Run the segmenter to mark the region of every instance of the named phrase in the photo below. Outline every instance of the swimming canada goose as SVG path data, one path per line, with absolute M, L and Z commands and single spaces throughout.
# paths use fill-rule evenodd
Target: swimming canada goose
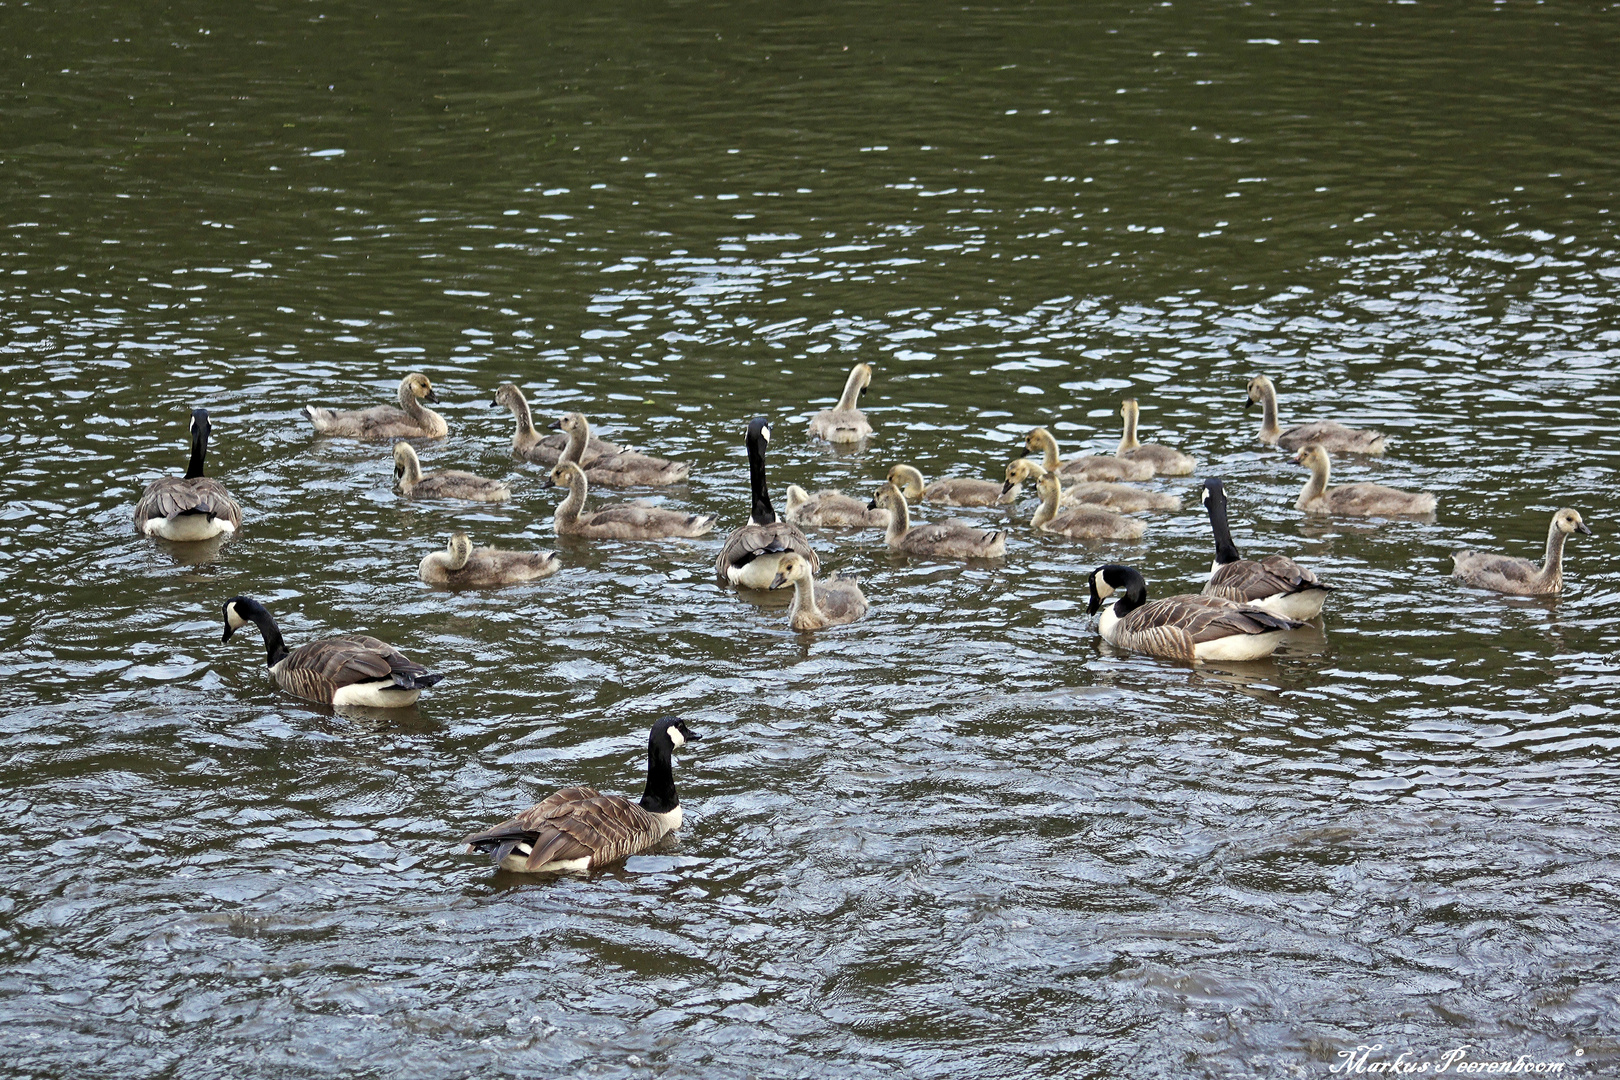
M 435 403 L 439 401 L 427 377 L 419 373 L 412 373 L 401 382 L 398 394 L 401 409 L 385 405 L 357 411 L 336 411 L 306 404 L 305 410 L 318 434 L 367 440 L 379 440 L 401 438 L 444 438 L 447 434 L 447 425 L 439 414 L 424 407 L 421 400 Z
M 510 491 L 505 483 L 457 470 L 444 470 L 423 474 L 418 456 L 410 443 L 401 441 L 395 444 L 393 454 L 396 485 L 406 498 L 435 498 L 487 502 L 502 502 L 510 499 Z
M 1201 496 L 1209 517 L 1215 541 L 1215 557 L 1209 580 L 1203 590 L 1204 594 L 1259 608 L 1291 619 L 1306 621 L 1319 615 L 1331 586 L 1320 581 L 1314 573 L 1282 555 L 1272 555 L 1258 561 L 1242 558 L 1231 537 L 1227 516 L 1227 501 L 1222 480 L 1212 478 L 1205 481 Z
M 999 530 L 990 531 L 977 529 L 955 521 L 911 527 L 905 497 L 895 485 L 886 482 L 879 488 L 868 508 L 887 508 L 892 515 L 884 537 L 890 549 L 910 555 L 958 558 L 999 558 L 1005 556 L 1005 534 Z
M 1283 632 L 1305 624 L 1266 611 L 1208 595 L 1182 594 L 1148 602 L 1145 577 L 1131 567 L 1111 563 L 1098 568 L 1091 576 L 1089 614 L 1102 613 L 1098 621 L 1099 635 L 1117 647 L 1184 662 L 1211 660 L 1238 661 L 1255 660 L 1272 654 L 1281 642 Z M 1122 598 L 1106 608 L 1102 602 L 1118 590 L 1123 590 Z
M 1283 432 L 1279 427 L 1277 397 L 1274 385 L 1266 375 L 1257 375 L 1249 381 L 1244 409 L 1246 413 L 1257 402 L 1264 407 L 1259 439 L 1264 444 L 1294 451 L 1311 444 L 1320 445 L 1331 452 L 1379 455 L 1384 454 L 1385 434 L 1374 430 L 1354 429 L 1333 421 L 1322 421 L 1295 427 Z
M 504 383 L 498 389 L 490 408 L 507 407 L 514 416 L 516 424 L 513 440 L 513 456 L 539 464 L 554 465 L 560 460 L 567 443 L 567 436 L 562 434 L 542 437 L 535 427 L 528 404 L 520 389 L 511 383 Z M 591 436 L 582 457 L 582 464 L 589 469 L 602 456 L 624 453 L 623 447 Z
M 1593 533 L 1576 510 L 1565 508 L 1556 512 L 1549 527 L 1544 562 L 1540 567 L 1530 560 L 1467 550 L 1455 552 L 1453 575 L 1468 585 L 1514 595 L 1548 595 L 1562 592 L 1561 568 L 1565 540 L 1573 532 L 1589 535 Z
M 515 552 L 486 547 L 475 548 L 467 533 L 459 531 L 451 535 L 447 548 L 429 554 L 421 562 L 419 572 L 420 579 L 428 584 L 470 587 L 490 587 L 541 579 L 556 573 L 561 565 L 558 557 L 552 552 Z
M 1061 514 L 1058 510 L 1062 494 L 1061 481 L 1056 473 L 1045 472 L 1039 478 L 1036 485 L 1043 502 L 1031 519 L 1031 526 L 1039 531 L 1079 539 L 1138 539 L 1145 532 L 1145 524 L 1139 520 L 1125 517 L 1096 505 L 1082 505 Z
M 403 707 L 415 703 L 421 691 L 438 683 L 445 676 L 432 673 L 383 641 L 363 635 L 332 637 L 307 643 L 289 652 L 275 621 L 261 603 L 250 597 L 237 595 L 223 604 L 224 630 L 222 642 L 228 643 L 235 631 L 251 621 L 259 627 L 267 652 L 267 663 L 274 681 L 283 691 L 306 700 L 338 706 Z
M 1294 460 L 1309 468 L 1312 473 L 1295 505 L 1301 511 L 1348 516 L 1424 516 L 1435 512 L 1436 498 L 1432 493 L 1414 493 L 1372 483 L 1358 483 L 1328 487 L 1330 468 L 1328 453 L 1320 447 L 1313 445 L 1300 450 Z
M 886 527 L 890 518 L 887 510 L 873 510 L 857 498 L 829 489 L 810 494 L 796 484 L 789 484 L 786 490 L 785 520 L 800 527 L 850 528 Z
M 1103 481 L 1142 481 L 1154 477 L 1154 469 L 1150 463 L 1108 456 L 1089 455 L 1061 463 L 1057 442 L 1046 428 L 1035 428 L 1025 437 L 1026 451 L 1043 455 L 1042 466 L 1047 472 L 1058 471 L 1064 478 Z
M 992 507 L 1002 501 L 1003 487 L 991 481 L 974 478 L 945 478 L 925 486 L 923 475 L 915 467 L 905 464 L 898 464 L 889 469 L 886 481 L 898 487 L 908 500 L 927 502 L 942 505 L 968 507 Z
M 1124 429 L 1116 454 L 1121 459 L 1146 463 L 1159 475 L 1175 476 L 1190 475 L 1196 470 L 1197 464 L 1193 458 L 1172 448 L 1158 444 L 1140 444 L 1137 438 L 1137 428 L 1139 417 L 1139 407 L 1136 399 L 1123 399 L 1121 407 Z
M 489 854 L 498 868 L 519 873 L 586 872 L 649 849 L 681 826 L 683 816 L 673 778 L 672 751 L 698 738 L 679 717 L 664 717 L 654 724 L 649 735 L 647 781 L 639 803 L 618 795 L 602 795 L 592 788 L 580 786 L 562 789 L 526 811 L 494 827 L 465 838 L 467 854 Z
M 765 453 L 770 437 L 769 423 L 763 416 L 751 420 L 745 439 L 749 462 L 752 501 L 749 523 L 729 534 L 716 560 L 716 574 L 718 582 L 758 590 L 770 589 L 776 576 L 782 554 L 792 550 L 807 559 L 815 573 L 820 571 L 819 559 L 798 527 L 777 517 L 769 498 L 765 469 Z
M 1169 493 L 1149 491 L 1122 483 L 1081 480 L 1062 486 L 1060 508 L 1089 504 L 1124 513 L 1146 510 L 1178 510 L 1182 506 L 1180 497 Z M 1009 463 L 1006 469 L 1001 501 L 1008 504 L 1017 500 L 1025 481 L 1038 480 L 1047 473 L 1043 466 L 1028 458 L 1018 458 Z
M 788 620 L 792 629 L 802 631 L 818 630 L 830 626 L 847 624 L 859 619 L 868 611 L 868 604 L 855 579 L 834 576 L 817 583 L 807 560 L 791 551 L 782 557 L 773 587 L 792 584 L 796 592 L 788 610 Z
M 559 461 L 570 461 L 583 467 L 590 484 L 611 487 L 649 486 L 667 486 L 689 479 L 690 464 L 626 451 L 599 455 L 589 466 L 583 463 L 584 454 L 591 440 L 589 423 L 581 413 L 569 412 L 550 425 L 564 432 L 567 442 Z
M 221 482 L 203 475 L 206 450 L 211 427 L 206 409 L 193 410 L 190 426 L 192 445 L 190 462 L 185 476 L 160 478 L 146 488 L 134 511 L 134 525 L 142 535 L 183 542 L 199 541 L 236 533 L 241 524 L 241 509 Z
M 552 469 L 542 487 L 567 486 L 568 493 L 553 515 L 557 535 L 574 535 L 598 539 L 647 540 L 677 537 L 693 538 L 712 531 L 716 518 L 712 515 L 687 514 L 662 508 L 633 504 L 620 505 L 594 512 L 583 512 L 588 488 L 586 476 L 579 466 L 571 462 L 561 462 Z
M 870 436 L 874 431 L 857 405 L 858 398 L 864 394 L 871 381 L 872 369 L 867 363 L 857 363 L 851 370 L 841 397 L 833 409 L 820 411 L 811 418 L 808 431 L 812 438 L 820 438 L 835 444 L 848 444 L 857 443 Z

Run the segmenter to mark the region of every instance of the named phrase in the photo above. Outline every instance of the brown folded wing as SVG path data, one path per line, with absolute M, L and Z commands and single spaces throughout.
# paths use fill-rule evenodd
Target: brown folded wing
M 491 851 L 514 841 L 528 844 L 532 850 L 526 862 L 530 871 L 553 862 L 588 859 L 591 867 L 601 866 L 644 850 L 662 837 L 662 825 L 640 806 L 621 796 L 605 796 L 588 787 L 572 787 L 561 790 L 530 809 L 486 831 L 468 836 L 464 841 L 472 851 Z
M 324 639 L 298 647 L 283 660 L 276 674 L 277 683 L 288 692 L 307 699 L 329 703 L 338 689 L 359 683 L 387 681 L 408 688 L 430 674 L 425 667 L 410 660 L 389 644 L 368 636 L 344 636 Z
M 135 521 L 137 529 L 143 529 L 148 521 L 154 518 L 171 518 L 187 512 L 202 513 L 231 523 L 233 527 L 239 528 L 241 523 L 241 509 L 221 482 L 209 477 L 184 478 L 169 477 L 158 480 L 147 488 L 136 508 Z
M 804 557 L 809 563 L 813 573 L 819 573 L 820 567 L 819 559 L 800 530 L 794 525 L 781 521 L 767 525 L 747 525 L 731 533 L 716 560 L 717 576 L 721 582 L 727 581 L 727 567 L 744 565 L 760 555 L 773 550 L 790 550 Z
M 1273 555 L 1258 561 L 1244 559 L 1217 567 L 1206 587 L 1205 594 L 1239 602 L 1250 602 L 1273 596 L 1301 592 L 1312 588 L 1331 589 L 1320 581 L 1313 572 L 1300 566 L 1287 556 Z

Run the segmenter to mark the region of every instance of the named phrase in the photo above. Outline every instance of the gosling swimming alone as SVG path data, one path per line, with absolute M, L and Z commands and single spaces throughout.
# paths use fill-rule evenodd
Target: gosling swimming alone
M 1531 596 L 1556 594 L 1562 591 L 1562 559 L 1566 539 L 1574 532 L 1591 536 L 1592 532 L 1576 509 L 1562 508 L 1554 514 L 1548 530 L 1544 560 L 1539 566 L 1531 560 L 1470 550 L 1459 551 L 1452 556 L 1454 563 L 1453 575 L 1465 584 L 1506 594 Z
M 834 444 L 856 444 L 869 437 L 874 431 L 863 413 L 857 406 L 858 399 L 866 392 L 872 378 L 872 368 L 864 363 L 858 363 L 852 368 L 838 402 L 833 409 L 818 412 L 809 423 L 809 433 L 812 438 L 819 438 Z
M 516 552 L 487 547 L 475 547 L 467 532 L 459 531 L 452 534 L 445 549 L 433 552 L 423 559 L 419 567 L 419 577 L 426 584 L 470 588 L 489 588 L 541 579 L 556 573 L 561 567 L 560 559 L 552 552 Z

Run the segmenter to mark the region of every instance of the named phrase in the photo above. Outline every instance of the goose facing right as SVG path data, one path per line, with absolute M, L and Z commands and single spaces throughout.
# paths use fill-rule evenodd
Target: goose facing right
M 446 548 L 431 553 L 423 559 L 419 567 L 419 577 L 427 584 L 477 588 L 499 586 L 541 579 L 556 573 L 561 565 L 559 558 L 552 552 L 515 552 L 486 547 L 475 547 L 467 532 L 459 531 L 451 536 Z
M 510 489 L 502 482 L 458 470 L 443 470 L 424 474 L 418 456 L 410 443 L 402 441 L 395 444 L 393 454 L 396 483 L 402 495 L 412 499 L 456 499 L 481 502 L 504 502 L 510 498 Z
M 1294 506 L 1301 511 L 1345 516 L 1380 517 L 1403 516 L 1425 516 L 1435 512 L 1436 496 L 1425 492 L 1415 493 L 1372 483 L 1356 483 L 1329 487 L 1330 465 L 1328 453 L 1320 446 L 1313 445 L 1302 449 L 1294 459 L 1312 472 Z
M 553 467 L 542 487 L 566 487 L 568 493 L 553 515 L 557 535 L 575 535 L 593 539 L 649 540 L 679 537 L 697 538 L 711 531 L 716 520 L 713 515 L 688 514 L 663 508 L 632 504 L 615 506 L 593 512 L 584 511 L 588 487 L 585 474 L 577 464 L 564 461 Z
M 906 498 L 895 485 L 886 482 L 878 490 L 868 507 L 889 509 L 891 518 L 884 538 L 891 549 L 908 555 L 953 558 L 1002 558 L 1005 554 L 1005 533 L 1000 530 L 981 530 L 954 521 L 911 527 Z
M 779 519 L 771 503 L 766 478 L 765 455 L 770 439 L 770 426 L 765 417 L 757 417 L 750 422 L 745 438 L 750 471 L 751 509 L 748 523 L 729 534 L 715 561 L 717 583 L 758 590 L 783 587 L 774 584 L 783 554 L 791 550 L 808 560 L 813 571 L 820 572 L 819 559 L 801 530 L 794 524 Z
M 362 410 L 336 411 L 312 405 L 305 405 L 305 411 L 318 434 L 367 440 L 382 440 L 402 438 L 444 438 L 447 434 L 447 425 L 439 414 L 423 406 L 422 401 L 439 403 L 428 377 L 420 373 L 410 373 L 400 384 L 398 392 L 399 408 L 384 405 Z
M 1256 660 L 1272 654 L 1278 647 L 1285 631 L 1303 626 L 1302 622 L 1214 596 L 1181 594 L 1149 602 L 1145 577 L 1132 567 L 1110 564 L 1097 568 L 1090 577 L 1089 614 L 1101 613 L 1098 623 L 1098 634 L 1117 647 L 1184 662 Z M 1122 590 L 1121 599 L 1106 607 L 1103 602 L 1118 590 Z
M 1331 586 L 1320 581 L 1314 573 L 1282 555 L 1272 555 L 1258 561 L 1242 558 L 1232 539 L 1227 519 L 1227 501 L 1222 480 L 1211 477 L 1205 481 L 1201 495 L 1210 520 L 1216 548 L 1210 577 L 1202 593 L 1276 613 L 1290 619 L 1306 621 L 1319 615 Z
M 1257 375 L 1249 381 L 1244 409 L 1246 413 L 1256 402 L 1262 405 L 1263 415 L 1259 436 L 1261 444 L 1294 451 L 1311 444 L 1321 445 L 1330 452 L 1381 455 L 1385 449 L 1385 434 L 1376 430 L 1355 429 L 1334 421 L 1322 421 L 1294 427 L 1283 432 L 1278 425 L 1278 398 L 1272 381 L 1266 375 Z
M 806 559 L 792 552 L 783 555 L 773 587 L 792 584 L 796 591 L 788 612 L 789 625 L 795 630 L 810 631 L 853 622 L 861 618 L 868 610 L 868 602 L 854 579 L 835 576 L 817 583 Z
M 468 854 L 488 854 L 500 869 L 521 873 L 587 872 L 649 849 L 682 826 L 683 815 L 673 777 L 673 751 L 698 738 L 679 717 L 663 717 L 653 725 L 648 738 L 647 779 L 642 796 L 637 802 L 582 786 L 564 788 L 529 809 L 489 829 L 469 835 L 463 840 Z
M 224 629 L 222 643 L 228 643 L 234 632 L 252 621 L 259 629 L 265 645 L 270 675 L 283 691 L 303 699 L 336 706 L 403 707 L 413 704 L 422 690 L 432 687 L 445 676 L 430 672 L 383 641 L 364 635 L 331 637 L 307 643 L 289 651 L 273 618 L 260 602 L 248 596 L 236 596 L 223 604 Z
M 1459 551 L 1452 556 L 1454 563 L 1453 575 L 1467 585 L 1511 595 L 1552 595 L 1562 591 L 1562 558 L 1566 539 L 1572 533 L 1593 534 L 1578 512 L 1564 507 L 1554 514 L 1548 532 L 1544 561 L 1539 567 L 1531 560 L 1468 550 Z
M 242 521 L 241 508 L 221 482 L 204 475 L 205 456 L 211 428 L 207 411 L 199 408 L 193 411 L 189 427 L 192 441 L 191 455 L 187 471 L 183 477 L 162 477 L 146 488 L 134 511 L 134 523 L 137 531 L 146 536 L 182 542 L 193 542 L 236 533 Z
M 838 402 L 833 409 L 821 411 L 814 415 L 809 424 L 809 433 L 812 438 L 820 438 L 835 444 L 856 444 L 870 436 L 874 432 L 863 413 L 857 406 L 858 398 L 865 393 L 872 379 L 872 368 L 866 363 L 857 363 L 851 370 Z

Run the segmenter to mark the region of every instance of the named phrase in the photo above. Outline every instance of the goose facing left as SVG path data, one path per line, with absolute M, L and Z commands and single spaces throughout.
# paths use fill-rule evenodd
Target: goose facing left
M 1210 520 L 1216 548 L 1210 577 L 1202 593 L 1266 610 L 1294 620 L 1309 620 L 1319 615 L 1331 586 L 1324 583 L 1312 572 L 1283 555 L 1272 555 L 1258 561 L 1242 558 L 1231 537 L 1227 514 L 1227 500 L 1221 479 L 1211 478 L 1205 481 L 1201 495 Z
M 1284 632 L 1305 625 L 1301 622 L 1213 596 L 1180 594 L 1149 602 L 1145 577 L 1134 568 L 1110 563 L 1096 569 L 1090 577 L 1089 614 L 1099 614 L 1098 633 L 1114 646 L 1187 663 L 1210 660 L 1245 661 L 1263 658 L 1277 650 Z M 1103 602 L 1119 590 L 1121 598 L 1109 606 Z
M 415 703 L 421 691 L 438 683 L 444 677 L 407 658 L 391 645 L 370 636 L 338 636 L 307 643 L 289 651 L 273 618 L 260 602 L 250 597 L 237 595 L 223 604 L 224 630 L 222 642 L 228 643 L 234 632 L 251 622 L 259 628 L 266 648 L 268 668 L 275 682 L 283 691 L 306 700 L 338 706 L 403 707 Z
M 504 502 L 510 498 L 510 489 L 502 482 L 458 470 L 443 470 L 424 474 L 418 456 L 410 443 L 401 441 L 395 444 L 393 454 L 395 464 L 394 471 L 398 488 L 406 498 L 421 499 L 454 499 L 483 502 Z
M 419 565 L 419 577 L 427 584 L 477 588 L 499 586 L 541 579 L 556 573 L 561 565 L 559 558 L 552 552 L 516 552 L 487 547 L 475 547 L 467 532 L 459 531 L 451 536 L 446 548 L 430 553 Z
M 217 536 L 236 534 L 241 524 L 241 508 L 220 481 L 204 476 L 205 455 L 211 428 L 207 411 L 199 408 L 193 411 L 190 426 L 192 445 L 189 465 L 184 477 L 164 477 L 149 485 L 138 502 L 134 514 L 135 527 L 142 535 L 184 542 L 207 540 Z
M 586 786 L 564 788 L 529 809 L 489 829 L 469 835 L 463 840 L 468 854 L 488 854 L 499 868 L 518 873 L 586 872 L 649 849 L 682 826 L 683 814 L 673 778 L 673 752 L 697 737 L 681 718 L 665 717 L 653 724 L 648 740 L 647 779 L 640 801 L 633 802 L 624 796 L 604 795 Z
M 1123 433 L 1115 455 L 1122 459 L 1147 464 L 1159 475 L 1175 476 L 1190 475 L 1196 470 L 1197 463 L 1192 457 L 1170 447 L 1159 444 L 1141 444 L 1136 437 L 1140 413 L 1138 402 L 1134 399 L 1124 399 L 1120 409 L 1124 424 Z
M 439 403 L 428 377 L 420 373 L 411 373 L 401 381 L 398 392 L 399 408 L 383 405 L 362 410 L 338 411 L 307 404 L 304 409 L 318 434 L 368 440 L 383 440 L 401 438 L 444 438 L 447 434 L 447 425 L 439 414 L 423 406 L 421 402 Z

